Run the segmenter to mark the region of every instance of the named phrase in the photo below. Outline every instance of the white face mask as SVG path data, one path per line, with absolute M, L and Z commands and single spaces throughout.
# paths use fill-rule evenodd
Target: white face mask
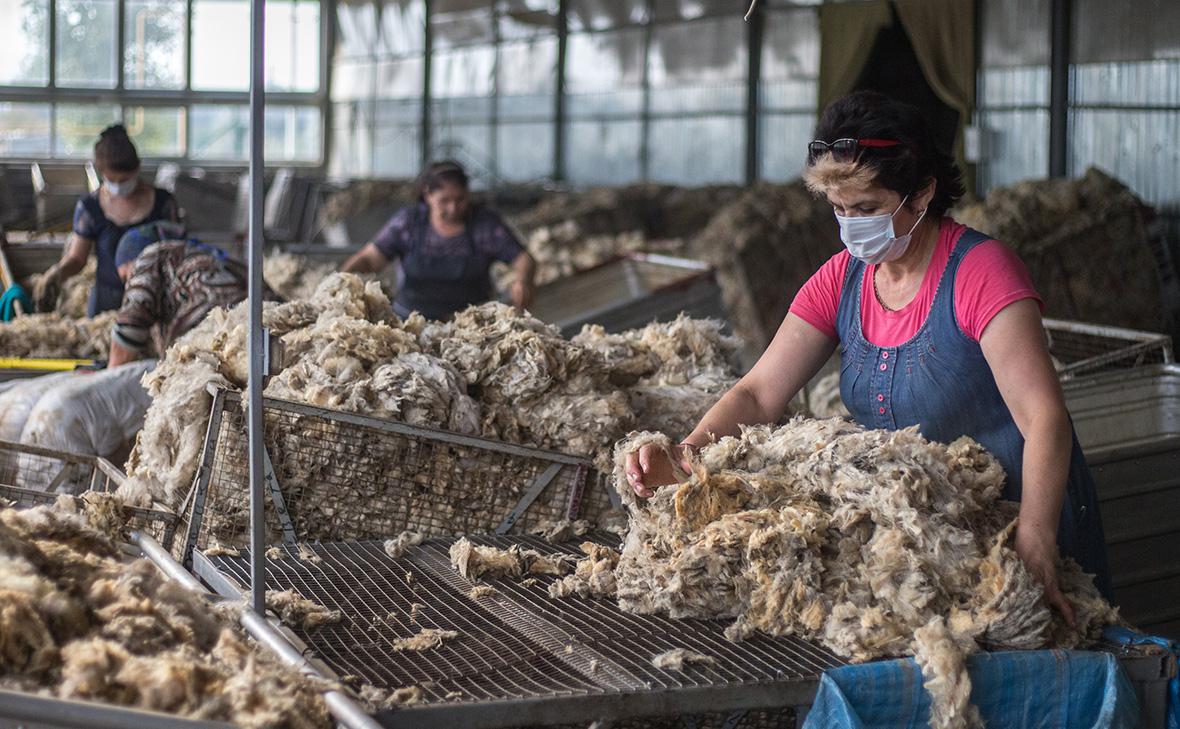
M 869 264 L 878 264 L 895 260 L 904 254 L 911 240 L 912 234 L 925 215 L 924 209 L 908 233 L 896 237 L 893 227 L 893 217 L 905 203 L 907 195 L 893 214 L 856 217 L 836 216 L 840 229 L 841 239 L 851 255 Z
M 138 177 L 133 177 L 121 182 L 114 182 L 104 177 L 103 184 L 112 195 L 119 197 L 126 197 L 131 195 L 136 189 L 138 185 Z

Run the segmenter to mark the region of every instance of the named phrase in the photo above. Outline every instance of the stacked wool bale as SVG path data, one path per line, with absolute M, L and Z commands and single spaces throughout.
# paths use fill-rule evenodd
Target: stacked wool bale
M 1162 324 L 1161 290 L 1157 264 L 1146 228 L 1154 214 L 1128 187 L 1096 168 L 1090 168 L 1079 178 L 1028 181 L 991 190 L 984 201 L 961 206 L 951 213 L 958 220 L 1012 246 L 1026 264 L 1049 316 L 1158 331 Z
M 751 364 L 765 348 L 785 316 L 795 293 L 826 260 L 841 249 L 837 226 L 829 204 L 814 197 L 799 180 L 785 185 L 759 183 L 747 189 L 741 196 L 717 210 L 707 226 L 690 241 L 690 254 L 714 264 L 730 322 L 744 344 L 743 359 Z
M 737 641 L 758 631 L 819 641 L 843 657 L 857 661 L 916 652 L 934 702 L 933 725 L 960 728 L 973 720 L 964 657 L 980 645 L 1011 650 L 1075 646 L 1118 617 L 1072 560 L 1060 562 L 1061 588 L 1075 607 L 1076 628 L 1071 628 L 1042 601 L 1043 590 L 1012 549 L 1017 504 L 998 500 L 1005 475 L 997 461 L 969 438 L 947 445 L 928 442 L 914 431 L 869 431 L 842 420 L 795 420 L 782 428 L 754 427 L 703 448 L 693 473 L 682 483 L 661 487 L 647 502 L 638 502 L 623 474 L 624 456 L 647 442 L 670 448 L 667 437 L 648 433 L 636 434 L 616 448 L 616 482 L 630 513 L 630 527 L 615 574 L 619 604 L 627 612 L 666 614 L 675 618 L 729 618 L 726 636 Z
M 0 512 L 0 687 L 45 694 L 59 698 L 89 700 L 176 714 L 194 719 L 231 722 L 238 726 L 307 729 L 332 726 L 319 686 L 265 654 L 256 651 L 230 623 L 214 617 L 199 597 L 168 580 L 147 560 L 126 561 L 115 542 L 88 522 L 110 528 L 109 503 L 82 510 L 78 501 L 66 497 L 58 506 Z

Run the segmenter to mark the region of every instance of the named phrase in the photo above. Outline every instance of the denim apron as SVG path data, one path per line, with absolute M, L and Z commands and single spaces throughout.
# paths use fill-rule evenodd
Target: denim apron
M 412 224 L 413 233 L 411 249 L 400 257 L 400 263 L 404 277 L 395 298 L 394 312 L 403 319 L 415 310 L 430 320 L 447 320 L 455 313 L 470 305 L 485 302 L 491 298 L 491 284 L 488 271 L 490 265 L 477 253 L 473 237 L 469 229 L 462 234 L 467 248 L 463 255 L 453 255 L 441 252 L 432 254 L 427 248 L 427 233 L 429 229 L 429 214 L 421 205 Z
M 954 288 L 956 272 L 964 256 L 988 237 L 967 228 L 955 243 L 925 322 L 911 339 L 896 347 L 879 347 L 867 341 L 862 332 L 860 304 L 866 264 L 854 257 L 850 258 L 837 311 L 837 330 L 840 341 L 841 365 L 840 387 L 842 399 L 855 421 L 867 428 L 896 430 L 917 424 L 924 438 L 947 444 L 964 435 L 976 440 L 999 460 L 1007 475 L 1003 498 L 1018 502 L 1021 497 L 1024 440 L 998 388 L 980 345 L 960 329 L 954 310 Z M 1097 502 L 1096 487 L 1074 432 L 1066 492 L 1057 538 L 1061 554 L 1075 559 L 1087 573 L 1095 574 L 1098 589 L 1110 600 L 1111 592 L 1103 530 Z

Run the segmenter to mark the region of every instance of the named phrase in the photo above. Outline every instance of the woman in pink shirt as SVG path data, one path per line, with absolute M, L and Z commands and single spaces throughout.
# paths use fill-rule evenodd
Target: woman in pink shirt
M 839 346 L 841 361 L 841 396 L 854 419 L 867 428 L 897 429 L 917 425 L 926 438 L 947 443 L 965 435 L 977 440 L 1001 461 L 1007 476 L 1004 497 L 1022 502 L 1014 549 L 1045 586 L 1047 599 L 1072 622 L 1072 609 L 1058 588 L 1055 562 L 1059 553 L 1075 558 L 1110 598 L 1104 539 L 1093 481 L 1076 438 L 1047 349 L 1041 321 L 1041 301 L 1023 264 L 1008 248 L 944 215 L 963 193 L 960 171 L 950 156 L 938 150 L 918 109 L 873 92 L 858 92 L 830 104 L 820 120 L 803 178 L 811 190 L 831 202 L 846 249 L 827 261 L 798 292 L 776 336 L 754 367 L 710 410 L 682 444 L 692 450 L 712 439 L 737 434 L 741 425 L 778 422 L 795 396 Z M 651 446 L 633 455 L 626 466 L 629 480 L 638 496 L 650 496 L 655 486 L 672 482 L 675 465 Z

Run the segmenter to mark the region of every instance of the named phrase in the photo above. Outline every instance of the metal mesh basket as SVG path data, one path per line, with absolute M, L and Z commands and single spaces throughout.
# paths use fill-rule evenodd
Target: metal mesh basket
M 268 492 L 266 526 L 268 543 L 325 540 L 388 538 L 408 529 L 427 536 L 480 532 L 521 533 L 566 518 L 596 519 L 617 499 L 583 458 L 278 400 L 264 400 Z M 247 443 L 240 394 L 216 389 L 200 468 L 194 485 L 180 510 L 185 540 L 174 553 L 181 561 L 189 561 L 193 547 L 245 546 L 249 537 L 249 484 Z
M 61 493 L 77 494 L 87 491 L 112 492 L 126 480 L 123 472 L 105 459 L 97 456 L 61 452 L 29 445 L 0 440 L 0 498 L 9 506 L 24 508 L 53 503 Z M 167 547 L 172 546 L 178 520 L 176 515 L 166 511 L 126 506 L 123 511 L 127 519 L 127 528 L 148 534 Z
M 1044 319 L 1043 323 L 1048 341 L 1050 353 L 1058 363 L 1058 374 L 1063 380 L 1082 374 L 1091 374 L 1153 364 L 1173 362 L 1172 339 L 1165 334 L 1055 319 Z

